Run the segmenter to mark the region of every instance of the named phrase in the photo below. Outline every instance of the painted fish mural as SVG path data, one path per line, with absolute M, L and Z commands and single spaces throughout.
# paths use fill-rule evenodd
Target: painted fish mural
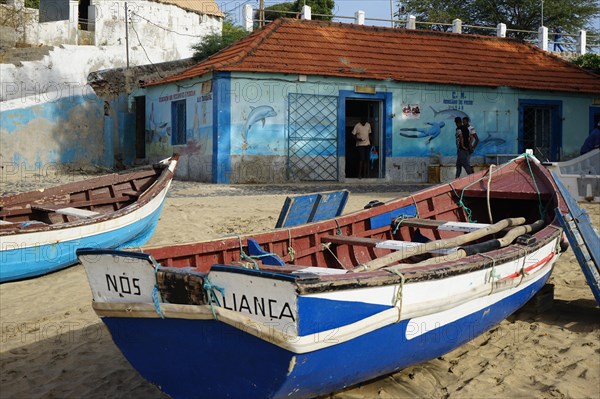
M 445 126 L 445 122 L 441 121 L 442 122 L 429 122 L 425 123 L 432 127 L 424 128 L 401 128 L 400 131 L 415 131 L 420 133 L 418 134 L 412 134 L 400 133 L 401 136 L 411 138 L 420 138 L 429 137 L 427 143 L 429 144 L 430 142 L 441 134 L 441 129 Z
M 479 152 L 484 149 L 489 150 L 493 148 L 497 149 L 501 146 L 506 143 L 506 140 L 501 138 L 492 136 L 492 134 L 488 132 L 486 138 L 481 140 L 478 146 L 476 151 Z
M 461 119 L 465 117 L 470 117 L 465 112 L 455 109 L 451 109 L 451 108 L 439 111 L 438 111 L 431 106 L 430 107 L 433 112 L 435 117 L 439 116 L 441 118 L 449 119 L 453 119 L 456 117 L 460 117 Z
M 253 107 L 251 105 L 251 111 L 247 119 L 242 136 L 243 142 L 242 147 L 243 149 L 247 148 L 248 144 L 247 137 L 248 139 L 248 134 L 253 125 L 262 120 L 262 126 L 264 127 L 267 118 L 278 116 L 273 107 L 265 105 L 261 105 L 263 106 Z

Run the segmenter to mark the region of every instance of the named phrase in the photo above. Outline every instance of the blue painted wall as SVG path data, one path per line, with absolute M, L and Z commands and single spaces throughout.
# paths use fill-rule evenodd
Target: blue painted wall
M 297 75 L 236 73 L 209 75 L 179 83 L 148 87 L 147 116 L 154 127 L 147 145 L 147 152 L 156 155 L 167 156 L 174 150 L 162 136 L 168 137 L 168 123 L 171 119 L 170 101 L 185 99 L 187 108 L 187 126 L 195 126 L 188 134 L 188 143 L 179 149 L 194 149 L 200 155 L 209 153 L 212 170 L 209 181 L 220 183 L 230 183 L 236 164 L 255 161 L 280 163 L 288 155 L 288 94 L 293 93 L 311 94 L 315 96 L 338 96 L 338 157 L 343 158 L 345 153 L 343 129 L 350 125 L 345 120 L 344 99 L 355 98 L 382 100 L 384 104 L 382 119 L 385 170 L 389 171 L 396 160 L 422 158 L 427 164 L 433 157 L 456 157 L 454 117 L 469 115 L 481 141 L 474 156 L 482 158 L 486 154 L 516 154 L 522 151 L 520 143 L 523 133 L 521 105 L 533 101 L 539 104 L 558 105 L 554 128 L 556 138 L 553 142 L 553 151 L 563 160 L 576 156 L 587 134 L 594 96 L 586 94 L 517 90 L 505 87 L 496 88 L 369 81 L 311 76 L 301 83 Z M 375 94 L 360 94 L 355 92 L 355 85 L 375 87 Z M 198 95 L 202 82 L 212 80 L 211 94 Z M 323 129 L 318 120 L 308 122 L 316 129 Z M 198 113 L 203 116 L 198 124 L 194 122 Z
M 29 170 L 42 169 L 49 165 L 66 164 L 93 164 L 107 166 L 104 153 L 105 147 L 105 134 L 103 126 L 103 102 L 92 92 L 84 95 L 65 96 L 47 101 L 30 102 L 19 99 L 3 103 L 0 115 L 0 147 L 1 161 L 5 171 L 19 169 Z

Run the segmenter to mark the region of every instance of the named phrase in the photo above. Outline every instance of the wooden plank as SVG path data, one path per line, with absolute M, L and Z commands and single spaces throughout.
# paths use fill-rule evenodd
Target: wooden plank
M 384 240 L 362 237 L 340 236 L 327 235 L 321 237 L 321 242 L 330 242 L 339 245 L 353 245 L 374 248 L 386 249 L 398 251 L 423 245 L 423 243 L 395 240 Z M 429 251 L 429 253 L 446 255 L 446 254 L 457 251 L 457 247 Z
M 437 229 L 441 231 L 472 232 L 488 226 L 490 224 L 450 221 L 414 218 L 408 218 L 401 222 L 400 226 Z
M 101 214 L 98 212 L 88 210 L 75 208 L 71 207 L 66 207 L 68 208 L 62 208 L 55 211 L 58 215 L 59 214 L 81 218 L 85 218 L 85 219 L 94 217 Z
M 383 240 L 363 237 L 345 236 L 330 235 L 320 236 L 322 242 L 328 242 L 339 245 L 353 245 L 369 247 L 374 247 Z

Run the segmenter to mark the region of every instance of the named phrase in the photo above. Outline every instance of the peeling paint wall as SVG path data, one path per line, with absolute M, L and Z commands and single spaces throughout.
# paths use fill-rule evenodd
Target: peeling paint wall
M 50 101 L 41 102 L 16 100 L 0 104 L 0 158 L 6 174 L 8 170 L 23 169 L 32 170 L 42 168 L 46 165 L 67 164 L 73 166 L 104 165 L 103 110 L 103 103 L 93 94 L 79 92 Z

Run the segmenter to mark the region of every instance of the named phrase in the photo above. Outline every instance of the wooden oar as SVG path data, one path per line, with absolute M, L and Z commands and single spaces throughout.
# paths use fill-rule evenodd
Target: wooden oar
M 454 261 L 476 253 L 480 253 L 485 251 L 478 251 L 476 247 L 481 247 L 486 246 L 490 250 L 499 249 L 511 244 L 515 239 L 521 235 L 536 231 L 537 231 L 544 226 L 544 220 L 539 220 L 532 224 L 520 226 L 510 229 L 505 236 L 499 239 L 490 240 L 480 244 L 475 244 L 466 248 L 462 247 L 450 254 L 437 257 L 433 257 L 424 261 L 413 264 L 406 264 L 391 266 L 385 270 L 399 270 L 403 268 L 411 268 L 442 263 L 450 261 Z
M 526 218 L 520 217 L 518 218 L 507 218 L 496 223 L 470 233 L 457 237 L 446 239 L 431 241 L 420 246 L 413 247 L 405 250 L 400 250 L 372 260 L 358 266 L 351 270 L 351 272 L 371 271 L 379 269 L 409 257 L 429 252 L 435 250 L 456 247 L 464 244 L 498 232 L 506 227 L 522 225 Z

